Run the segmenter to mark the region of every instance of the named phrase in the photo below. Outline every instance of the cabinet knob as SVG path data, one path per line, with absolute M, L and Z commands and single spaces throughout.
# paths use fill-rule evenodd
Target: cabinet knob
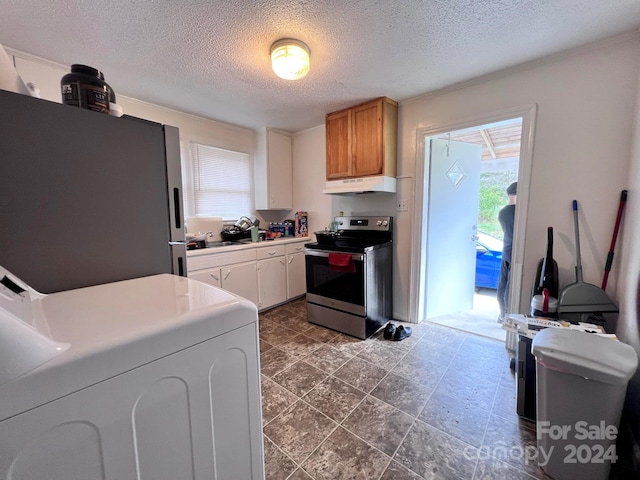
M 285 263 L 283 259 L 280 259 L 279 262 L 280 263 L 283 265 L 285 265 Z
M 223 278 L 223 280 L 226 280 L 229 276 L 231 272 L 231 270 L 227 270 Z
M 294 257 L 290 257 L 288 261 L 289 264 L 291 264 L 294 259 Z
M 276 254 L 276 253 L 275 249 L 274 251 L 267 252 L 268 254 L 272 256 Z
M 214 274 L 212 273 L 210 274 L 211 278 L 212 278 L 217 281 L 220 279 Z

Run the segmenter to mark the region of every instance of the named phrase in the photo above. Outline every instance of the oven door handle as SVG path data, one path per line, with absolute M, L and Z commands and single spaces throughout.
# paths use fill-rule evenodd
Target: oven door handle
M 319 250 L 305 249 L 305 255 L 329 258 L 329 254 L 335 253 L 338 254 L 343 254 L 346 252 L 334 251 L 327 251 Z M 358 261 L 362 262 L 364 259 L 364 254 L 356 253 L 351 255 L 352 261 Z

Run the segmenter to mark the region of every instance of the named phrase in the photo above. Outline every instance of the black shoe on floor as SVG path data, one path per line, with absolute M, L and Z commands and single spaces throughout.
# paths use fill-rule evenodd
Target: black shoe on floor
M 389 322 L 385 327 L 383 335 L 385 339 L 389 340 L 393 338 L 394 334 L 396 331 L 396 327 L 393 323 Z
M 397 327 L 393 336 L 393 340 L 395 341 L 399 341 L 409 337 L 412 333 L 412 331 L 411 327 L 405 327 L 401 325 Z

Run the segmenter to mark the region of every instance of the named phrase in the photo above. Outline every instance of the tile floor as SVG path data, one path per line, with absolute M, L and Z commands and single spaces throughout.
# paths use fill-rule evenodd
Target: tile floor
M 545 478 L 535 460 L 528 460 L 524 453 L 532 451 L 536 444 L 535 425 L 519 419 L 515 412 L 515 380 L 509 369 L 509 357 L 503 343 L 435 324 L 412 325 L 414 335 L 400 342 L 384 340 L 381 332 L 364 341 L 307 323 L 305 300 L 298 300 L 260 315 L 261 362 L 266 479 L 271 480 L 331 479 L 402 480 L 437 479 L 522 479 Z

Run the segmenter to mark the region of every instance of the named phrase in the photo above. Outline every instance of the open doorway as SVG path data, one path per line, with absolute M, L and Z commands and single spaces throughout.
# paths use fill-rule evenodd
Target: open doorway
M 421 256 L 424 260 L 424 272 L 421 290 L 424 295 L 422 318 L 432 322 L 504 341 L 505 333 L 497 319 L 500 312 L 496 296 L 502 253 L 503 232 L 498 219 L 498 213 L 507 202 L 506 187 L 519 179 L 523 117 L 517 117 L 486 124 L 440 133 L 425 137 L 425 173 L 423 189 L 423 224 L 426 228 Z

